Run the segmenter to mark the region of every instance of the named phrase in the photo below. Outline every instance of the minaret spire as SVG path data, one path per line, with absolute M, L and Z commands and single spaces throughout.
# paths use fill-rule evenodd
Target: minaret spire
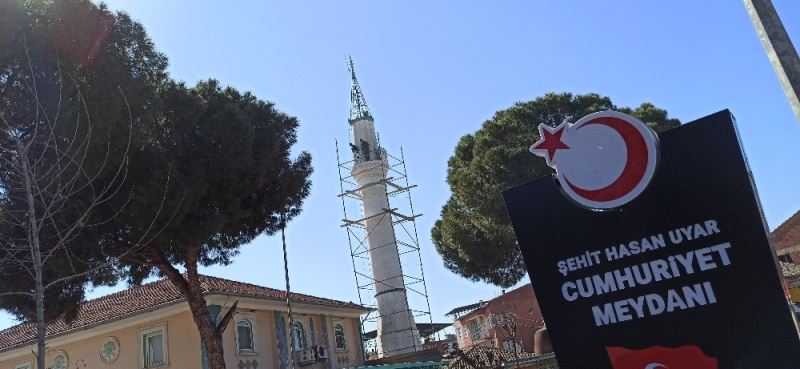
M 351 74 L 351 95 L 350 116 L 349 120 L 350 124 L 362 119 L 366 119 L 373 120 L 372 116 L 367 105 L 367 103 L 356 76 L 354 65 L 352 58 L 348 54 L 347 59 L 348 72 L 349 70 Z
M 357 225 L 366 230 L 365 239 L 368 246 L 369 263 L 372 269 L 371 282 L 367 284 L 374 294 L 378 314 L 376 322 L 377 331 L 376 342 L 378 357 L 389 356 L 421 350 L 420 336 L 414 318 L 414 313 L 409 307 L 404 275 L 394 227 L 394 223 L 414 219 L 396 214 L 396 209 L 389 205 L 387 183 L 392 186 L 392 191 L 408 189 L 391 182 L 389 160 L 385 151 L 379 146 L 373 120 L 355 74 L 352 58 L 348 56 L 347 62 L 352 84 L 350 114 L 349 120 L 351 135 L 350 147 L 354 157 L 352 163 L 350 178 L 355 179 L 358 188 L 348 193 L 360 201 L 363 219 L 351 221 L 345 220 L 345 226 Z

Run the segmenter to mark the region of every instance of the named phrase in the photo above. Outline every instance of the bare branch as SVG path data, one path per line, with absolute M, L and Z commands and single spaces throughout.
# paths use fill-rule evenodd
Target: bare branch
M 178 215 L 185 193 L 177 200 L 178 205 L 168 217 L 164 209 L 169 202 L 171 173 L 167 174 L 161 200 L 152 219 L 144 230 L 137 229 L 138 239 L 120 245 L 113 235 L 102 236 L 96 245 L 81 244 L 87 228 L 106 225 L 122 214 L 132 201 L 134 190 L 128 185 L 129 157 L 133 149 L 134 119 L 130 102 L 120 86 L 116 87 L 128 116 L 119 120 L 121 130 L 127 124 L 127 139 L 114 137 L 117 121 L 105 122 L 92 116 L 92 105 L 81 86 L 84 82 L 56 57 L 53 67 L 34 63 L 27 35 L 22 34 L 25 62 L 15 71 L 14 77 L 28 105 L 22 114 L 0 107 L 0 224 L 0 276 L 8 280 L 18 277 L 28 279 L 17 291 L 0 291 L 0 297 L 13 296 L 31 299 L 35 305 L 38 366 L 43 369 L 45 348 L 45 292 L 72 280 L 86 281 L 91 275 L 116 266 L 123 260 L 158 268 L 174 278 L 183 278 L 159 249 L 150 246 Z M 49 276 L 54 267 L 59 262 L 58 276 Z M 57 94 L 40 95 L 40 90 Z M 68 110 L 64 105 L 73 105 L 76 110 Z M 58 90 L 49 89 L 48 84 L 54 84 Z
M 30 292 L 15 292 L 11 291 L 13 292 L 0 292 L 0 297 L 13 296 L 21 296 L 31 298 L 31 299 L 35 297 L 35 294 Z

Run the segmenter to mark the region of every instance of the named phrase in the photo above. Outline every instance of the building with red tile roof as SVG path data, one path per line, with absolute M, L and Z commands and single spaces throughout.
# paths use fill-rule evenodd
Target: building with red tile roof
M 289 366 L 288 349 L 290 332 L 294 333 L 298 354 L 294 363 L 302 362 L 311 369 L 334 369 L 364 363 L 360 345 L 360 316 L 371 309 L 353 303 L 296 293 L 291 294 L 295 327 L 290 330 L 286 313 L 286 291 L 210 276 L 201 276 L 201 283 L 211 314 L 222 314 L 237 300 L 238 304 L 235 316 L 222 338 L 229 367 L 285 369 Z M 200 338 L 185 300 L 177 289 L 166 279 L 157 281 L 84 302 L 74 320 L 68 323 L 62 319 L 47 324 L 48 347 L 53 360 L 62 360 L 66 356 L 71 364 L 80 361 L 88 367 L 108 366 L 110 358 L 103 359 L 101 352 L 117 349 L 111 367 L 128 368 L 147 368 L 169 364 L 173 367 L 186 368 L 203 368 Z M 35 344 L 35 324 L 23 323 L 0 332 L 0 369 L 19 369 L 33 366 L 32 350 Z M 148 352 L 148 347 L 160 346 Z

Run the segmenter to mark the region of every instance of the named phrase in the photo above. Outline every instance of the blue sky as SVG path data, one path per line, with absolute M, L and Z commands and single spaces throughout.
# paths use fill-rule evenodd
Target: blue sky
M 496 296 L 500 288 L 465 280 L 446 270 L 430 241 L 430 230 L 450 192 L 445 181 L 447 160 L 460 136 L 473 132 L 496 111 L 549 92 L 601 93 L 610 97 L 619 106 L 634 106 L 648 100 L 686 122 L 728 107 L 736 116 L 770 230 L 800 209 L 800 123 L 795 120 L 741 1 L 725 0 L 657 2 L 633 0 L 609 2 L 583 1 L 257 1 L 109 0 L 111 9 L 126 11 L 142 23 L 160 51 L 169 56 L 171 77 L 193 83 L 211 77 L 275 103 L 278 108 L 301 119 L 297 149 L 311 151 L 315 168 L 312 191 L 301 216 L 291 223 L 287 232 L 292 290 L 340 299 L 358 301 L 345 232 L 339 226 L 342 218 L 334 140 L 346 141 L 350 82 L 344 55 L 351 54 L 384 147 L 393 152 L 404 148 L 410 180 L 418 185 L 413 195 L 416 210 L 423 214 L 418 225 L 434 320 L 448 321 L 442 314 L 457 306 Z M 203 273 L 280 288 L 284 285 L 280 236 L 259 238 L 245 247 L 231 266 L 206 268 Z M 791 36 L 800 44 L 800 1 L 773 0 Z M 5 316 L 0 316 L 0 329 L 14 323 Z M 116 289 L 93 290 L 92 298 Z

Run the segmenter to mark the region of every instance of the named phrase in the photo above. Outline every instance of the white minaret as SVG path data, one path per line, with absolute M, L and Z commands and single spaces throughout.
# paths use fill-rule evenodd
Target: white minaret
M 402 268 L 387 195 L 387 176 L 388 164 L 385 151 L 380 147 L 374 127 L 374 121 L 367 107 L 366 102 L 355 75 L 352 59 L 348 58 L 348 65 L 352 80 L 350 120 L 351 132 L 351 147 L 354 157 L 354 164 L 351 173 L 358 183 L 360 196 L 363 204 L 363 224 L 367 231 L 367 240 L 378 309 L 377 332 L 377 350 L 380 357 L 417 351 L 421 349 L 420 337 L 408 303 Z

